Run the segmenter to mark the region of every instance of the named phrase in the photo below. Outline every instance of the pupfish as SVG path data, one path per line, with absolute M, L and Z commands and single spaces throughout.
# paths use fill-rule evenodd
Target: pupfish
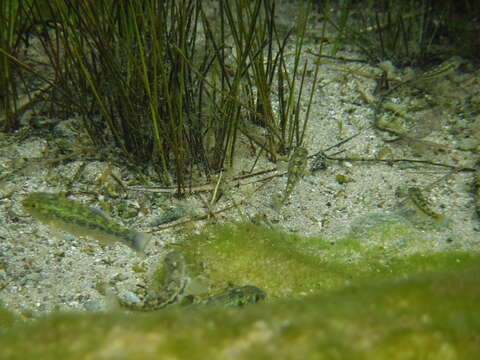
M 437 80 L 454 72 L 464 62 L 461 58 L 457 56 L 453 56 L 445 61 L 420 75 L 414 79 L 414 82 L 424 81 L 428 81 Z
M 307 163 L 308 157 L 308 153 L 306 149 L 302 147 L 297 147 L 293 153 L 289 161 L 288 166 L 287 179 L 287 183 L 283 198 L 282 203 L 286 202 L 293 191 L 298 182 L 302 179 L 306 172 Z
M 54 228 L 60 229 L 77 236 L 88 236 L 107 244 L 119 241 L 137 251 L 142 253 L 150 239 L 150 235 L 127 229 L 121 225 L 103 215 L 100 211 L 94 209 L 79 202 L 67 198 L 58 194 L 37 192 L 31 193 L 23 200 L 22 204 L 25 210 L 32 216 Z
M 436 220 L 442 220 L 443 218 L 442 214 L 437 213 L 433 210 L 432 209 L 419 188 L 415 187 L 410 187 L 408 190 L 408 196 L 409 198 L 418 209 L 425 214 Z

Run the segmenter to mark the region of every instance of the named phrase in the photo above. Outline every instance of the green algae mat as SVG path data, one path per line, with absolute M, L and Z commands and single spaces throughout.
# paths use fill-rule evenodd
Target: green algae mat
M 242 307 L 208 306 L 183 307 L 173 306 L 154 312 L 60 313 L 22 323 L 6 310 L 0 310 L 0 359 L 9 359 L 221 359 L 476 359 L 480 351 L 480 257 L 472 251 L 447 250 L 437 252 L 427 251 L 422 247 L 427 240 L 397 223 L 394 231 L 382 225 L 370 233 L 346 237 L 336 241 L 290 235 L 250 224 L 215 226 L 200 234 L 186 238 L 177 246 L 185 254 L 192 276 L 201 276 L 208 291 L 217 292 L 233 286 L 255 285 L 268 295 L 263 302 Z M 373 241 L 380 231 L 382 236 Z

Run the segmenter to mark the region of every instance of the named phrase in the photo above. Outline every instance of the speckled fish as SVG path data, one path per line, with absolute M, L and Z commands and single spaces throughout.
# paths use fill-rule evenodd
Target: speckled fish
M 137 303 L 130 303 L 123 299 L 118 299 L 121 305 L 131 310 L 146 311 L 152 311 L 161 309 L 178 301 L 181 297 L 181 295 L 190 279 L 187 274 L 187 265 L 183 254 L 179 251 L 172 251 L 165 256 L 163 263 L 163 267 L 164 277 L 163 286 L 158 293 L 146 297 L 143 302 Z
M 408 197 L 412 202 L 420 211 L 429 216 L 433 219 L 438 220 L 442 220 L 444 219 L 443 215 L 435 212 L 431 207 L 419 188 L 415 187 L 410 187 L 408 190 Z
M 138 252 L 143 252 L 150 239 L 150 235 L 130 230 L 124 227 L 112 220 L 104 216 L 98 211 L 87 206 L 58 194 L 38 192 L 29 194 L 23 201 L 22 204 L 25 210 L 32 216 L 52 227 L 57 228 L 78 236 L 88 236 L 105 243 L 110 243 L 119 241 L 127 245 Z
M 286 202 L 293 191 L 298 182 L 302 179 L 305 174 L 306 170 L 308 157 L 308 153 L 306 149 L 302 147 L 297 147 L 293 153 L 289 161 L 288 166 L 287 179 L 287 183 L 283 198 L 282 203 Z

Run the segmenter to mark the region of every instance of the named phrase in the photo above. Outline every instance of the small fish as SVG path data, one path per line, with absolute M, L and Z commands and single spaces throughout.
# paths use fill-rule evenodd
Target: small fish
M 450 74 L 454 72 L 463 62 L 462 58 L 457 56 L 453 56 L 440 64 L 423 73 L 419 75 L 414 79 L 412 79 L 413 82 L 432 81 L 437 80 Z
M 138 252 L 143 252 L 150 239 L 148 234 L 137 232 L 126 228 L 106 217 L 101 215 L 98 211 L 87 206 L 58 194 L 37 192 L 39 193 L 30 193 L 22 202 L 24 209 L 32 216 L 52 227 L 57 228 L 78 236 L 89 236 L 98 240 L 104 243 L 110 243 L 119 241 L 127 245 Z
M 241 307 L 246 305 L 258 303 L 263 301 L 266 297 L 266 293 L 261 289 L 255 286 L 251 285 L 248 285 L 240 287 L 231 289 L 225 292 L 211 297 L 206 300 L 204 304 L 211 305 L 221 305 L 227 307 Z
M 420 189 L 416 187 L 410 187 L 408 190 L 408 197 L 412 202 L 419 210 L 433 219 L 438 220 L 443 220 L 443 215 L 435 212 L 430 206 L 428 202 L 425 198 Z
M 121 306 L 131 310 L 144 311 L 153 311 L 161 309 L 178 302 L 182 298 L 182 294 L 187 285 L 190 280 L 187 273 L 187 266 L 185 258 L 181 252 L 175 250 L 166 255 L 163 261 L 163 286 L 156 294 L 148 295 L 141 303 L 132 303 L 120 298 L 118 300 Z
M 410 79 L 401 82 L 392 87 L 381 96 L 376 105 L 374 111 L 374 124 L 378 129 L 392 133 L 399 136 L 403 136 L 405 134 L 398 134 L 390 128 L 383 126 L 385 125 L 380 115 L 382 108 L 386 108 L 387 104 L 394 109 L 387 109 L 396 112 L 402 109 L 397 105 L 385 102 L 388 97 L 398 89 L 406 85 L 426 83 L 433 83 L 454 72 L 463 62 L 462 58 L 457 56 L 453 56 L 440 64 L 432 68 L 428 71 L 422 73 Z M 398 115 L 402 116 L 404 115 L 400 114 Z
M 302 147 L 297 147 L 293 153 L 289 161 L 288 165 L 287 176 L 287 183 L 283 198 L 282 203 L 285 203 L 293 191 L 298 182 L 302 179 L 306 172 L 307 163 L 308 157 L 308 153 L 306 149 Z
M 266 298 L 266 293 L 257 287 L 252 285 L 248 285 L 231 289 L 216 295 L 203 299 L 198 299 L 191 294 L 186 295 L 185 291 L 191 280 L 188 273 L 188 267 L 185 258 L 181 252 L 176 250 L 167 254 L 164 259 L 163 265 L 163 286 L 159 291 L 146 297 L 143 302 L 132 303 L 120 298 L 118 299 L 121 306 L 130 310 L 143 311 L 154 311 L 159 310 L 171 305 L 177 304 L 189 309 L 195 308 L 201 305 L 218 305 L 228 307 L 241 307 L 250 304 L 254 304 L 262 301 Z
M 187 272 L 187 266 L 186 261 L 183 255 L 180 251 L 172 251 L 165 256 L 163 267 L 164 267 L 164 275 L 163 286 L 158 294 L 148 296 L 145 300 L 142 310 L 146 311 L 149 310 L 156 310 L 161 309 L 179 300 L 189 280 Z

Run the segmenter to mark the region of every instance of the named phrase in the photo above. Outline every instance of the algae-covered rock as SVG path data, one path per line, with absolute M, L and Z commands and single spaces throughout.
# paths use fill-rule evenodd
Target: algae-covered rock
M 151 313 L 69 314 L 58 314 L 21 324 L 0 328 L 0 359 L 7 359 L 254 359 L 443 359 L 475 359 L 480 352 L 480 266 L 468 270 L 412 276 L 408 278 L 348 286 L 339 291 L 268 303 L 252 305 L 242 308 L 229 308 L 210 306 L 188 310 L 173 308 Z
M 201 234 L 187 238 L 179 245 L 184 252 L 194 276 L 200 276 L 208 281 L 211 292 L 216 293 L 230 286 L 254 285 L 267 292 L 267 301 L 288 296 L 298 296 L 340 288 L 355 281 L 388 276 L 397 276 L 412 273 L 416 271 L 456 269 L 468 266 L 478 261 L 478 257 L 470 252 L 452 251 L 438 252 L 428 251 L 426 237 L 412 230 L 411 224 L 390 218 L 367 227 L 364 222 L 364 232 L 356 228 L 355 233 L 337 241 L 316 237 L 303 237 L 276 231 L 252 224 L 242 224 L 217 226 Z
M 254 285 L 264 290 L 269 298 L 308 294 L 320 289 L 327 289 L 342 285 L 347 276 L 344 264 L 329 262 L 322 259 L 322 252 L 328 251 L 325 242 L 319 238 L 305 238 L 271 230 L 250 224 L 219 226 L 198 236 L 194 236 L 187 239 L 181 244 L 193 273 L 207 278 L 213 293 L 232 285 L 237 286 Z

